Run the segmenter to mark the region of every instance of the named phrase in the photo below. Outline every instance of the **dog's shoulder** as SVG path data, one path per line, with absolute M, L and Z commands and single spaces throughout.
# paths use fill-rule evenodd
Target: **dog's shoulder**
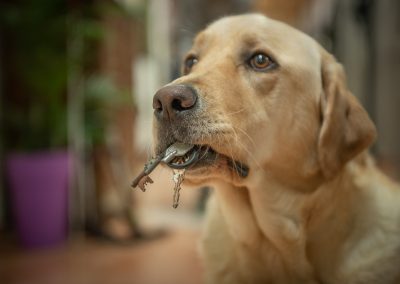
M 350 283 L 354 283 L 350 279 L 364 280 L 360 283 L 395 283 L 395 276 L 399 277 L 400 273 L 396 273 L 400 259 L 400 186 L 380 171 L 371 156 L 364 153 L 347 165 L 348 176 L 351 180 L 345 181 L 355 193 L 356 199 L 353 200 L 355 209 L 354 221 L 352 224 L 352 229 L 343 245 L 343 249 L 344 253 L 339 273 L 340 277 Z

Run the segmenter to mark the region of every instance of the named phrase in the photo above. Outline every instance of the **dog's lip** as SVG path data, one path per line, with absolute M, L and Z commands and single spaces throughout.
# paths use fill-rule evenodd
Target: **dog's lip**
M 214 150 L 211 146 L 207 145 L 196 145 L 183 157 L 178 157 L 166 164 L 171 168 L 176 169 L 181 169 L 192 170 L 203 167 L 210 166 L 214 163 L 219 159 L 223 159 L 227 161 L 227 165 L 230 169 L 236 173 L 242 178 L 248 177 L 249 171 L 249 167 L 245 164 L 241 162 L 229 157 Z

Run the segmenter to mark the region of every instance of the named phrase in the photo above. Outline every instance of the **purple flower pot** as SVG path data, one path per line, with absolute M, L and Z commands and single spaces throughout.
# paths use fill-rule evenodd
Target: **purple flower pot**
M 22 245 L 29 248 L 45 247 L 63 243 L 67 239 L 68 217 L 68 183 L 70 175 L 70 157 L 67 152 L 47 152 L 31 154 L 12 154 L 7 157 L 7 172 L 10 191 L 11 205 L 17 237 Z

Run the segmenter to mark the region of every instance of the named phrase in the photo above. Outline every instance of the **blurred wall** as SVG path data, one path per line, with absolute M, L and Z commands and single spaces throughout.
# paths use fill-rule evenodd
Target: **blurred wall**
M 400 177 L 400 128 L 399 124 L 400 120 L 400 22 L 400 1 L 390 0 L 381 0 L 376 2 L 376 18 L 374 22 L 376 51 L 375 65 L 371 67 L 375 70 L 376 78 L 375 92 L 376 106 L 376 115 L 375 119 L 379 132 L 379 137 L 377 147 L 377 153 L 384 158 L 395 164 L 394 172 L 399 179 Z

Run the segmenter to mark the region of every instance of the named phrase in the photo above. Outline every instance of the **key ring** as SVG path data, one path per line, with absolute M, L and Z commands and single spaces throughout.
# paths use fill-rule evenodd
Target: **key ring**
M 188 167 L 194 163 L 198 161 L 199 157 L 199 153 L 198 149 L 194 149 L 194 150 L 188 159 L 184 163 L 180 164 L 170 163 L 172 162 L 167 163 L 168 166 L 173 169 L 184 169 Z

